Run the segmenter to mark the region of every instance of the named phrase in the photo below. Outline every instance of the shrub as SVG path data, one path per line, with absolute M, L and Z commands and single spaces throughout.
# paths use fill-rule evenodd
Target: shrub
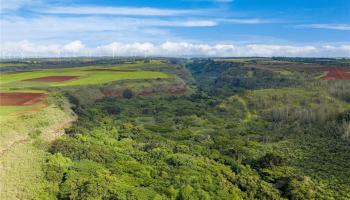
M 260 167 L 264 168 L 268 168 L 276 166 L 279 166 L 283 164 L 283 158 L 281 156 L 271 153 L 267 153 L 266 155 L 261 158 L 258 162 L 259 162 Z
M 132 90 L 128 89 L 125 89 L 123 92 L 123 97 L 127 99 L 129 99 L 133 97 L 133 93 Z

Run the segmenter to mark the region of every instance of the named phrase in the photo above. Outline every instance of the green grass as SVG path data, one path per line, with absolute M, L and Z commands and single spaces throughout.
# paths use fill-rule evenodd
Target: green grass
M 32 199 L 45 187 L 44 174 L 42 167 L 45 160 L 45 152 L 36 148 L 31 144 L 19 144 L 9 152 L 1 157 L 0 158 L 0 165 L 2 168 L 0 171 L 0 199 L 9 200 L 13 200 Z
M 123 80 L 146 79 L 164 78 L 168 78 L 170 76 L 162 72 L 148 71 L 135 71 L 129 72 L 107 71 L 87 71 L 89 70 L 102 67 L 90 66 L 88 67 L 84 67 L 57 69 L 50 69 L 37 71 L 14 73 L 5 73 L 1 75 L 0 84 L 0 89 L 28 88 L 43 87 L 71 86 L 102 84 L 114 81 Z M 80 76 L 80 78 L 75 80 L 71 80 L 63 82 L 22 82 L 24 80 L 42 77 L 46 77 L 47 76 Z M 139 64 L 133 65 L 124 65 L 113 67 L 116 68 L 136 67 L 140 65 Z
M 247 103 L 244 99 L 238 96 L 236 96 L 237 100 L 243 105 L 245 112 L 245 116 L 243 120 L 243 122 L 247 123 L 251 122 L 252 118 L 252 114 L 250 112 L 248 108 Z
M 245 99 L 237 95 L 236 96 L 232 96 L 223 101 L 218 107 L 219 109 L 231 114 L 231 117 L 235 119 L 239 119 L 238 118 L 244 123 L 248 123 L 252 121 L 252 117 L 253 117 L 248 107 L 247 103 Z
M 219 59 L 214 59 L 214 61 L 218 61 L 233 62 L 247 62 L 255 60 L 258 60 L 254 58 L 255 59 L 251 58 L 253 59 L 247 58 L 221 58 Z
M 324 101 L 331 104 L 332 102 L 337 100 L 332 97 L 325 91 L 321 89 L 315 89 L 295 88 L 283 88 L 279 89 L 266 89 L 254 90 L 251 94 L 250 92 L 248 96 L 251 101 L 259 101 L 259 99 L 266 100 L 275 99 L 270 102 L 273 102 L 273 107 L 284 106 L 288 103 L 288 105 L 300 105 L 300 103 L 306 103 L 312 106 L 315 100 L 320 101 Z M 343 104 L 342 102 L 338 102 L 336 103 Z
M 21 63 L 1 63 L 0 61 L 0 68 L 5 67 L 19 67 L 24 66 L 27 64 Z
M 17 89 L 13 90 L 15 89 L 3 89 L 1 90 L 0 91 L 1 92 L 19 92 L 34 93 L 44 93 L 48 92 L 44 90 L 31 90 L 27 89 L 29 90 Z
M 328 71 L 325 71 L 321 73 L 314 78 L 316 79 L 320 79 L 324 77 L 328 74 Z
M 19 113 L 28 112 L 32 110 L 36 110 L 37 106 L 38 105 L 32 105 L 30 106 L 0 106 L 0 117 L 3 118 L 11 117 L 16 115 L 16 113 Z
M 278 70 L 275 72 L 281 73 L 279 74 L 287 76 L 291 76 L 294 74 L 290 71 L 286 70 Z

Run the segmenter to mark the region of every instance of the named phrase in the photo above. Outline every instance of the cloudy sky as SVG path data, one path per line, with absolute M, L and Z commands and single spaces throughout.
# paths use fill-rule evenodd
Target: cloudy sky
M 2 57 L 17 56 L 27 57 L 36 56 L 108 56 L 112 55 L 121 56 L 137 55 L 145 56 L 285 56 L 350 57 L 350 0 L 170 0 L 130 0 L 126 1 L 102 0 L 1 0 L 1 16 L 0 20 L 1 30 L 1 42 L 0 51 Z

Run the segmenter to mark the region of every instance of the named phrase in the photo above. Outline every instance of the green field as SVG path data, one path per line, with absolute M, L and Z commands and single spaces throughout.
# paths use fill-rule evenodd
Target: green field
M 80 67 L 78 68 L 50 69 L 45 69 L 45 70 L 25 72 L 11 73 L 6 73 L 2 74 L 0 84 L 0 89 L 17 88 L 25 88 L 46 87 L 69 86 L 89 85 L 98 84 L 102 84 L 114 81 L 122 80 L 143 79 L 168 78 L 169 76 L 166 74 L 161 72 L 147 71 L 132 71 L 128 72 L 114 71 L 88 71 L 99 67 Z M 45 77 L 48 76 L 79 76 L 80 78 L 76 80 L 72 80 L 61 82 L 23 82 L 23 80 L 31 79 L 36 78 Z
M 23 113 L 31 113 L 29 112 L 34 111 L 39 109 L 42 107 L 38 104 L 34 104 L 36 105 L 24 106 L 0 106 L 0 114 L 1 118 L 0 120 L 3 120 L 6 116 L 6 118 L 11 117 L 13 117 L 17 115 L 17 114 L 19 115 Z
M 159 65 L 160 61 L 153 61 L 146 64 L 140 62 L 133 64 L 123 64 L 115 66 L 96 66 L 78 67 L 68 68 L 46 69 L 21 72 L 2 73 L 0 81 L 0 92 L 9 92 L 13 91 L 20 92 L 44 92 L 41 90 L 29 90 L 39 88 L 44 90 L 53 87 L 58 87 L 92 85 L 100 85 L 115 81 L 128 80 L 158 79 L 159 78 L 163 79 L 170 77 L 169 75 L 161 72 L 153 71 L 146 71 L 139 69 L 139 67 Z M 7 117 L 40 109 L 40 103 L 35 105 L 27 106 L 0 106 L 0 116 Z M 22 81 L 24 80 L 43 77 L 47 77 L 48 76 L 79 76 L 79 79 L 70 80 L 62 82 L 42 82 Z M 104 71 L 100 69 L 120 70 L 133 69 L 129 71 Z M 92 71 L 97 68 L 100 71 Z M 14 66 L 19 66 L 18 64 L 14 64 Z
M 0 62 L 0 68 L 5 67 L 21 67 L 26 65 L 27 64 L 21 63 L 6 63 Z
M 239 62 L 237 63 L 248 62 L 253 60 L 255 59 L 251 59 L 237 58 L 227 58 L 221 59 L 222 58 L 218 59 L 214 59 L 214 61 L 218 61 L 231 62 Z

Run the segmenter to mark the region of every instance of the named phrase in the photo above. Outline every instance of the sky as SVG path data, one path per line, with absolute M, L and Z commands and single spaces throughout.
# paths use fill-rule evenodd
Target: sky
M 170 0 L 102 0 L 0 0 L 0 28 L 0 52 L 2 58 L 19 57 L 100 56 L 134 56 L 217 57 L 276 56 L 321 57 L 350 57 L 350 0 Z

